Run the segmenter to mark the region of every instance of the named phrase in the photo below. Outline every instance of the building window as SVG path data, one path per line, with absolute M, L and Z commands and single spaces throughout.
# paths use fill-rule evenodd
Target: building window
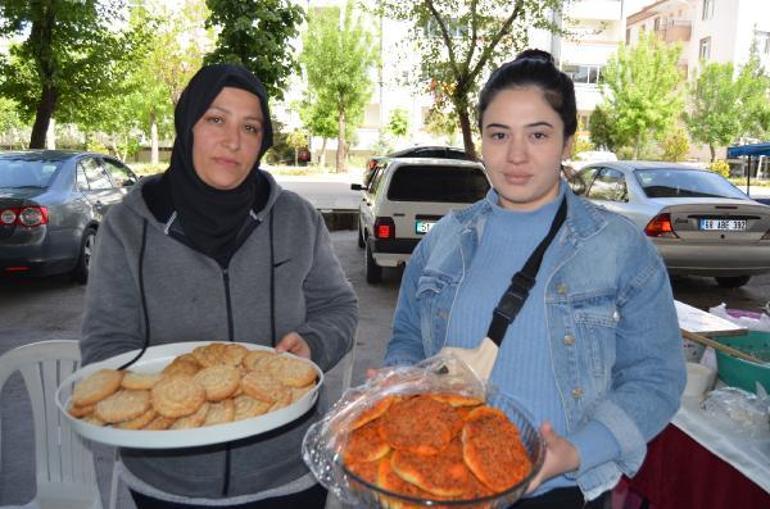
M 707 37 L 700 40 L 699 49 L 699 60 L 708 60 L 710 57 L 711 38 Z
M 714 14 L 714 8 L 715 0 L 703 0 L 703 4 L 702 19 L 707 20 L 712 18 Z
M 595 65 L 566 64 L 562 66 L 562 71 L 570 77 L 576 85 L 582 84 L 595 85 L 599 83 L 602 66 Z

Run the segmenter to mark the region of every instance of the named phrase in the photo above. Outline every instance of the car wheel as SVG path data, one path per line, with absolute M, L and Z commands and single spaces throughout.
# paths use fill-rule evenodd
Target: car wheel
M 382 278 L 382 267 L 378 266 L 372 255 L 371 247 L 369 243 L 366 243 L 365 250 L 365 270 L 366 282 L 370 284 L 376 284 L 381 282 Z
M 738 288 L 748 283 L 752 276 L 744 275 L 743 276 L 721 277 L 715 277 L 717 283 L 720 287 L 725 288 Z
M 76 266 L 73 272 L 73 279 L 80 284 L 86 284 L 87 282 L 92 257 L 95 245 L 96 230 L 90 227 L 85 230 L 81 246 L 80 255 Z
M 364 248 L 366 244 L 363 232 L 362 226 L 360 221 L 359 219 L 358 228 L 358 247 L 360 248 Z

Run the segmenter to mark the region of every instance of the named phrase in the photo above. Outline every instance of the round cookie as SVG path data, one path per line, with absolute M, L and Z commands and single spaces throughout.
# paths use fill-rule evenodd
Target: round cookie
M 95 407 L 94 411 L 94 415 L 100 419 L 108 423 L 115 423 L 134 419 L 145 413 L 150 407 L 150 393 L 146 390 L 137 390 L 123 389 L 98 402 Z
M 202 426 L 206 426 L 227 423 L 234 420 L 235 412 L 235 405 L 232 399 L 226 399 L 221 401 L 209 404 L 209 408 Z
M 151 389 L 160 379 L 162 375 L 157 373 L 138 373 L 129 371 L 125 373 L 122 379 L 121 384 L 122 387 L 128 389 L 143 390 L 141 389 L 147 390 Z
M 270 374 L 284 385 L 297 388 L 306 386 L 314 382 L 316 378 L 316 374 L 315 370 L 309 363 L 287 354 L 275 356 L 262 364 Z
M 109 369 L 102 369 L 90 375 L 76 384 L 71 399 L 73 405 L 82 406 L 92 405 L 116 392 L 119 388 L 123 377 L 123 372 Z
M 182 375 L 163 377 L 151 390 L 152 404 L 156 411 L 163 416 L 173 418 L 186 416 L 194 413 L 202 406 L 206 399 L 206 390 L 190 376 Z
M 204 401 L 203 404 L 192 414 L 179 418 L 171 425 L 169 429 L 187 429 L 200 427 L 204 422 L 210 407 L 210 403 Z
M 206 392 L 206 397 L 208 401 L 219 401 L 228 398 L 238 389 L 241 379 L 239 369 L 234 367 L 223 365 L 216 365 L 201 370 L 194 376 L 194 380 L 204 388 Z
M 261 371 L 252 371 L 241 379 L 241 386 L 245 394 L 261 401 L 273 404 L 276 400 L 285 398 L 285 394 L 289 392 L 289 389 L 266 373 Z
M 271 404 L 251 397 L 244 394 L 234 398 L 235 411 L 234 418 L 236 421 L 261 415 L 267 412 L 271 406 Z

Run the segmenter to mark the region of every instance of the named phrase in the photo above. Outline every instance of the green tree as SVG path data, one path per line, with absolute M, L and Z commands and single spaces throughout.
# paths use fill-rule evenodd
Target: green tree
M 296 129 L 288 134 L 287 139 L 287 143 L 294 151 L 294 165 L 299 166 L 298 157 L 299 150 L 303 148 L 308 146 L 308 137 L 306 132 L 300 129 Z
M 336 136 L 338 132 L 338 125 L 336 108 L 333 102 L 316 97 L 308 90 L 298 108 L 301 121 L 311 136 L 317 136 L 322 138 L 322 145 L 318 161 L 320 167 L 325 167 L 325 157 L 327 140 Z
M 589 121 L 591 142 L 597 147 L 602 147 L 614 152 L 624 145 L 625 140 L 619 138 L 614 125 L 614 121 L 603 107 L 599 104 L 591 114 Z
M 466 153 L 476 156 L 471 120 L 475 93 L 479 87 L 478 83 L 481 75 L 526 45 L 528 29 L 532 27 L 548 29 L 557 33 L 561 30 L 552 23 L 553 15 L 561 12 L 563 0 L 514 0 L 506 3 L 495 0 L 475 0 L 459 2 L 455 0 L 419 0 L 408 2 L 401 0 L 381 0 L 386 16 L 412 23 L 412 33 L 409 39 L 415 41 L 421 60 L 422 76 L 432 78 L 431 88 L 440 87 L 447 96 L 458 120 Z
M 409 125 L 408 112 L 402 108 L 397 108 L 392 110 L 386 127 L 387 131 L 395 137 L 400 138 L 404 136 L 408 133 Z
M 219 29 L 219 33 L 215 50 L 205 57 L 205 63 L 230 63 L 242 65 L 253 72 L 264 84 L 270 97 L 276 99 L 283 99 L 283 93 L 288 77 L 299 69 L 290 43 L 298 34 L 298 29 L 304 18 L 304 11 L 300 6 L 289 0 L 206 0 L 206 4 L 212 13 L 206 22 L 206 27 Z
M 361 121 L 365 107 L 371 95 L 372 87 L 369 71 L 375 62 L 370 35 L 360 17 L 354 15 L 352 2 L 348 2 L 342 14 L 335 8 L 316 9 L 309 21 L 308 30 L 304 39 L 304 48 L 300 59 L 303 64 L 308 86 L 316 100 L 333 105 L 337 121 L 337 136 L 336 171 L 345 170 L 348 148 L 349 131 Z
M 18 112 L 19 108 L 14 101 L 0 96 L 0 139 L 2 139 L 2 144 L 14 148 L 26 148 L 26 144 L 22 137 L 22 132 L 23 134 L 29 126 L 21 117 Z
M 767 129 L 763 120 L 768 112 L 767 95 L 770 84 L 768 78 L 764 74 L 757 58 L 753 56 L 737 74 L 732 63 L 711 63 L 705 66 L 690 88 L 690 111 L 684 117 L 690 133 L 694 140 L 708 145 L 712 162 L 716 160 L 716 147 L 728 145 L 734 142 L 741 136 L 761 136 Z
M 0 36 L 24 38 L 23 42 L 10 47 L 10 57 L 0 62 L 0 75 L 5 76 L 0 86 L 0 95 L 14 99 L 20 107 L 23 118 L 34 118 L 29 147 L 43 148 L 51 117 L 67 122 L 76 117 L 83 105 L 95 102 L 117 92 L 114 87 L 128 71 L 129 63 L 145 34 L 128 30 L 115 30 L 125 18 L 125 2 L 121 0 L 80 0 L 76 2 L 67 0 L 43 0 L 31 2 L 24 0 L 6 0 L 0 4 Z
M 601 107 L 607 117 L 607 126 L 610 130 L 609 140 L 616 146 L 629 145 L 633 147 L 635 159 L 645 152 L 653 139 L 659 139 L 672 128 L 676 119 L 680 117 L 683 109 L 683 76 L 677 65 L 682 50 L 679 45 L 669 46 L 652 33 L 642 36 L 635 47 L 621 46 L 608 62 L 602 73 L 601 87 L 604 101 Z
M 687 133 L 682 127 L 677 127 L 664 137 L 661 143 L 664 149 L 663 158 L 666 161 L 671 161 L 675 162 L 684 160 L 690 149 L 689 139 L 688 138 Z

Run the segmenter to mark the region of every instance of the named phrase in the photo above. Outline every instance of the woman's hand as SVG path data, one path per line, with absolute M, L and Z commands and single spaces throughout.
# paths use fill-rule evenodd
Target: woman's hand
M 539 428 L 545 442 L 545 457 L 543 465 L 539 472 L 530 483 L 527 493 L 531 493 L 547 480 L 567 472 L 573 471 L 579 468 L 580 464 L 579 453 L 572 443 L 560 435 L 553 431 L 552 425 L 547 421 Z
M 311 359 L 311 350 L 308 344 L 300 335 L 295 332 L 290 332 L 283 337 L 277 344 L 275 348 L 276 352 L 287 352 L 307 359 Z

